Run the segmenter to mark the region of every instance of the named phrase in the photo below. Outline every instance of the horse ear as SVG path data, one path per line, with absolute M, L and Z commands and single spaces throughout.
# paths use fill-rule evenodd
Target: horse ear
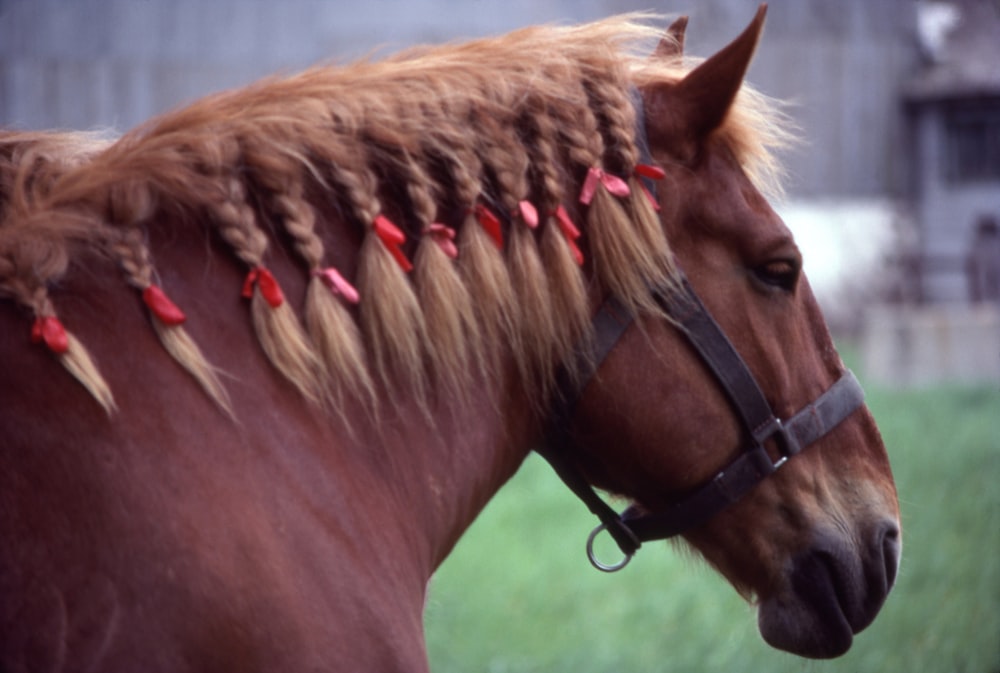
M 680 16 L 672 22 L 670 26 L 667 28 L 665 36 L 661 39 L 653 55 L 654 59 L 663 59 L 663 60 L 680 58 L 683 54 L 684 46 L 685 33 L 688 21 L 688 16 Z
M 735 40 L 694 69 L 674 87 L 670 97 L 683 117 L 681 122 L 688 133 L 693 132 L 696 138 L 702 139 L 721 125 L 741 86 L 762 32 L 767 6 L 762 4 L 748 27 Z

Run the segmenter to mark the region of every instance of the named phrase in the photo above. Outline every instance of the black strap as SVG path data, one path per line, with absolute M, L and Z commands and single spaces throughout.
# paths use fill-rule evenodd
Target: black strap
M 646 128 L 644 106 L 642 95 L 638 87 L 631 87 L 630 96 L 636 114 L 635 127 L 635 144 L 639 152 L 639 164 L 652 164 L 653 160 L 649 146 Z M 656 184 L 653 179 L 640 175 L 639 177 L 646 189 L 655 199 L 656 193 Z
M 633 317 L 618 300 L 610 299 L 603 304 L 594 319 L 594 338 L 581 347 L 575 358 L 574 373 L 563 367 L 557 376 L 557 394 L 546 436 L 546 445 L 538 450 L 568 486 L 599 519 L 627 557 L 631 557 L 645 541 L 668 538 L 700 525 L 747 494 L 759 483 L 773 473 L 789 458 L 827 433 L 862 405 L 864 398 L 862 388 L 849 370 L 816 400 L 784 422 L 776 417 L 748 367 L 684 278 L 678 289 L 654 291 L 654 296 L 667 313 L 678 325 L 723 388 L 750 440 L 748 448 L 706 484 L 665 510 L 643 514 L 633 507 L 620 516 L 594 491 L 575 461 L 569 429 L 579 397 L 601 364 L 633 321 Z M 765 447 L 765 441 L 776 439 L 780 457 L 773 462 Z
M 655 297 L 663 309 L 683 328 L 688 339 L 720 384 L 741 419 L 743 427 L 747 428 L 755 442 L 762 443 L 767 439 L 773 426 L 774 417 L 770 406 L 749 369 L 721 328 L 708 312 L 686 278 L 683 278 L 679 289 L 654 292 Z
M 568 367 L 561 367 L 557 373 L 556 382 L 557 395 L 552 405 L 550 428 L 557 424 L 568 424 L 585 385 L 592 377 L 633 321 L 632 313 L 616 298 L 610 296 L 601 306 L 592 319 L 592 336 L 578 346 L 577 351 L 573 356 L 573 364 Z
M 778 461 L 772 461 L 763 445 L 759 444 L 743 453 L 708 483 L 668 509 L 654 513 L 640 515 L 637 509 L 629 509 L 623 515 L 625 524 L 639 540 L 644 541 L 672 537 L 703 523 L 750 492 L 761 481 L 775 472 L 788 458 L 826 434 L 862 405 L 864 398 L 863 392 L 854 374 L 848 370 L 833 385 L 814 402 L 806 406 L 786 422 L 779 422 L 782 432 L 788 436 L 791 452 L 784 451 Z
M 570 489 L 604 525 L 622 550 L 629 549 L 628 555 L 634 554 L 640 544 L 630 530 L 622 524 L 621 517 L 594 490 L 579 469 L 572 455 L 572 444 L 568 432 L 574 411 L 584 388 L 633 321 L 633 316 L 619 300 L 612 297 L 604 302 L 592 320 L 593 336 L 578 347 L 573 367 L 562 367 L 557 375 L 556 385 L 557 395 L 554 401 L 545 445 L 537 450 L 547 461 Z
M 849 370 L 845 370 L 841 377 L 815 401 L 805 407 L 783 424 L 785 434 L 800 448 L 806 447 L 825 435 L 864 404 L 864 391 L 854 374 Z

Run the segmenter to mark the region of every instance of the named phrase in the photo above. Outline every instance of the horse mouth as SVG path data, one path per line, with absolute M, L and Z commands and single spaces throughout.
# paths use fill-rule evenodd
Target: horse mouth
M 883 539 L 877 554 L 867 559 L 860 559 L 825 548 L 816 549 L 796 559 L 787 578 L 787 589 L 759 602 L 758 625 L 762 636 L 771 646 L 805 657 L 820 659 L 839 657 L 850 649 L 854 636 L 869 626 L 883 605 L 895 578 L 898 561 L 898 544 L 895 539 L 887 544 Z

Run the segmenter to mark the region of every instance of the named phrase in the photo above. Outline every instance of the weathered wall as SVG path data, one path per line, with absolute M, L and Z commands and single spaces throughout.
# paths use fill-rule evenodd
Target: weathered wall
M 976 306 L 957 304 L 940 304 L 921 306 L 872 306 L 867 309 L 861 341 L 862 370 L 867 380 L 875 384 L 899 388 L 924 387 L 943 384 L 970 383 L 1000 385 L 1000 307 L 985 304 Z

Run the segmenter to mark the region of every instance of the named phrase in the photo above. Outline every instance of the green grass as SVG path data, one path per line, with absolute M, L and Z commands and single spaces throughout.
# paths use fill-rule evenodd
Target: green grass
M 916 392 L 868 391 L 869 405 L 879 421 L 893 464 L 903 512 L 904 556 L 896 588 L 874 625 L 857 637 L 850 653 L 834 661 L 808 661 L 770 649 L 758 636 L 754 613 L 717 574 L 669 543 L 648 544 L 625 571 L 609 576 L 592 569 L 585 559 L 582 543 L 595 522 L 540 458 L 533 457 L 491 503 L 435 577 L 426 612 L 427 637 L 432 668 L 436 673 L 621 672 L 638 673 L 654 671 L 860 673 L 1000 673 L 1000 390 L 950 388 Z

